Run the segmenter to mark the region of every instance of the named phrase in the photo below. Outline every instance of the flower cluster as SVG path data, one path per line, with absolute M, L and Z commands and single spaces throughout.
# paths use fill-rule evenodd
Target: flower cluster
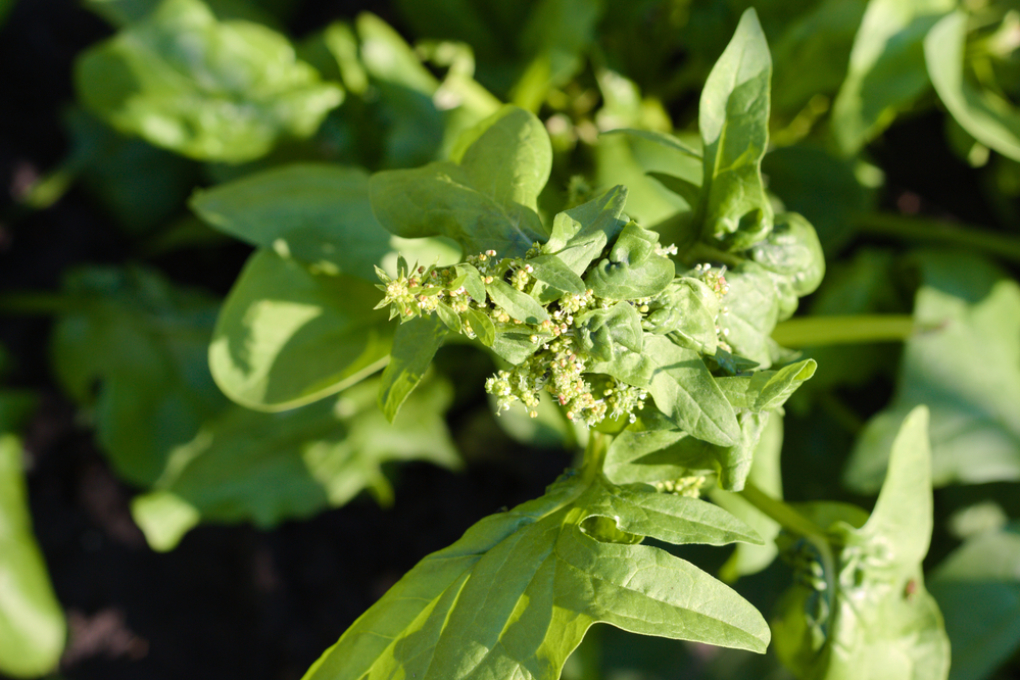
M 389 306 L 391 318 L 398 317 L 403 321 L 435 313 L 451 329 L 472 338 L 485 336 L 483 326 L 491 329 L 490 339 L 501 333 L 513 332 L 516 337 L 527 338 L 532 346 L 525 358 L 506 370 L 500 370 L 486 381 L 485 390 L 497 398 L 497 412 L 507 411 L 514 402 L 520 401 L 532 417 L 536 417 L 542 391 L 546 391 L 565 411 L 568 418 L 592 427 L 606 418 L 635 420 L 635 413 L 643 407 L 649 394 L 643 389 L 590 370 L 597 359 L 585 350 L 583 321 L 592 311 L 607 310 L 622 301 L 598 298 L 591 288 L 579 293 L 564 293 L 543 306 L 547 318 L 529 323 L 521 319 L 519 309 L 506 309 L 494 300 L 490 290 L 497 280 L 530 297 L 538 282 L 535 267 L 528 261 L 542 253 L 537 243 L 523 258 L 498 258 L 494 249 L 468 257 L 461 264 L 447 267 L 408 265 L 401 257 L 395 279 L 377 269 L 382 284 L 378 286 L 386 295 L 376 308 Z M 724 270 L 701 264 L 686 275 L 704 282 L 720 299 L 728 292 Z M 669 301 L 665 295 L 626 301 L 645 323 Z M 673 254 L 675 247 L 661 248 L 664 255 Z

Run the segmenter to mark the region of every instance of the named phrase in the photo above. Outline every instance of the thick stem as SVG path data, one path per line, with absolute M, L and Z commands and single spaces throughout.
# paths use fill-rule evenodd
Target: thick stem
M 781 345 L 792 348 L 841 344 L 851 344 L 881 342 L 899 342 L 907 340 L 917 330 L 913 318 L 908 315 L 858 315 L 854 316 L 823 316 L 795 318 L 778 324 L 772 334 L 772 338 Z
M 934 219 L 877 213 L 869 213 L 856 216 L 855 226 L 864 233 L 909 240 L 915 240 L 961 246 L 978 250 L 1003 259 L 1020 262 L 1020 238 L 996 233 L 973 225 L 953 224 Z

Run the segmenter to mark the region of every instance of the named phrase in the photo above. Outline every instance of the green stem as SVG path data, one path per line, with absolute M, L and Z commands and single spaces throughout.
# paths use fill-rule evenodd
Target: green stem
M 582 479 L 588 482 L 593 481 L 596 477 L 602 473 L 607 451 L 612 440 L 612 436 L 595 430 L 591 430 L 589 436 L 588 442 L 584 452 L 582 467 Z
M 910 338 L 917 329 L 911 316 L 907 315 L 858 315 L 856 316 L 823 316 L 795 318 L 778 324 L 772 334 L 772 338 L 781 345 L 792 348 L 829 345 L 898 341 L 904 341 Z
M 935 219 L 880 213 L 861 214 L 855 218 L 855 226 L 864 233 L 909 240 L 915 240 L 961 246 L 978 250 L 1003 259 L 1020 262 L 1020 238 L 999 234 L 977 226 L 959 223 L 954 224 Z

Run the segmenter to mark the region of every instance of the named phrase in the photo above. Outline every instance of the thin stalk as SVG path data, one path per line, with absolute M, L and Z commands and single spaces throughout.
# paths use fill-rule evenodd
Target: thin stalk
M 905 216 L 882 213 L 869 213 L 858 215 L 855 219 L 855 226 L 864 233 L 901 239 L 923 241 L 972 248 L 1006 260 L 1020 262 L 1020 238 L 996 233 L 974 225 L 947 222 L 929 218 Z
M 793 348 L 839 344 L 850 344 L 880 342 L 905 341 L 913 335 L 917 328 L 912 317 L 908 315 L 857 315 L 855 316 L 823 316 L 795 318 L 778 324 L 772 334 L 772 338 L 782 346 Z

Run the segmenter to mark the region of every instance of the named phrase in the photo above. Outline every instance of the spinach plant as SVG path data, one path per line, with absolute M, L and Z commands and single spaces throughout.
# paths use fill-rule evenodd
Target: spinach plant
M 773 634 L 761 614 L 729 586 L 645 538 L 669 544 L 764 544 L 755 524 L 780 543 L 797 576 L 773 626 L 778 654 L 799 678 L 837 678 L 864 661 L 877 670 L 864 677 L 945 678 L 949 647 L 938 611 L 918 571 L 931 531 L 931 486 L 925 410 L 912 411 L 892 447 L 890 470 L 874 514 L 837 503 L 794 507 L 749 482 L 759 449 L 772 449 L 783 405 L 817 367 L 771 339 L 774 330 L 821 281 L 825 263 L 813 226 L 800 215 L 775 209 L 760 172 L 769 134 L 771 57 L 756 14 L 749 9 L 705 82 L 699 113 L 700 144 L 645 130 L 620 128 L 614 134 L 649 142 L 674 161 L 678 171 L 653 175 L 687 207 L 666 217 L 654 231 L 630 217 L 626 185 L 591 191 L 577 183 L 561 210 L 546 216 L 538 201 L 550 175 L 552 150 L 545 126 L 527 110 L 507 105 L 459 134 L 446 160 L 370 175 L 309 165 L 273 171 L 197 196 L 195 210 L 265 247 L 254 256 L 221 314 L 210 353 L 214 377 L 241 402 L 269 409 L 298 405 L 348 387 L 383 366 L 378 405 L 391 421 L 423 380 L 439 347 L 454 340 L 487 348 L 501 366 L 484 384 L 500 411 L 522 408 L 533 418 L 548 400 L 587 433 L 583 455 L 541 497 L 479 521 L 451 546 L 425 558 L 359 619 L 309 671 L 306 678 L 556 678 L 590 626 L 601 622 L 634 632 L 764 653 Z M 244 199 L 288 184 L 336 188 L 346 214 L 288 231 L 252 209 Z M 328 312 L 312 335 L 299 315 L 288 318 L 257 303 L 269 290 L 287 283 L 289 300 L 317 299 Z M 322 347 L 318 374 L 288 370 L 287 365 L 312 347 Z M 382 294 L 374 309 L 364 307 L 359 291 L 370 269 Z M 268 335 L 257 331 L 259 311 L 284 324 Z M 731 570 L 736 576 L 756 568 L 738 557 Z M 717 505 L 699 498 L 710 490 Z M 702 171 L 691 179 L 691 161 Z

